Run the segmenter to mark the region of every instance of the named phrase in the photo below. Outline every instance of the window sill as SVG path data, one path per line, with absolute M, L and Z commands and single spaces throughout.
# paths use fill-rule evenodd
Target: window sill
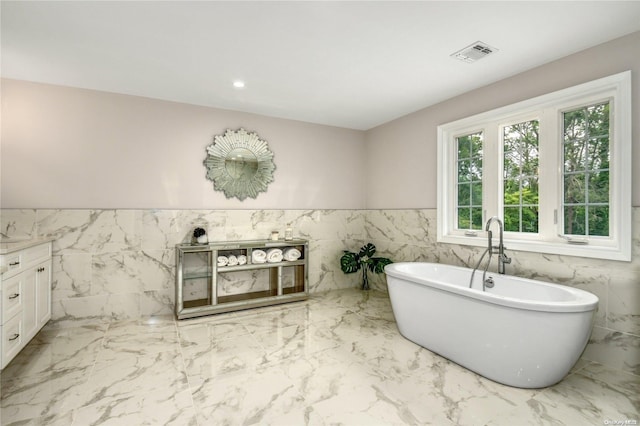
M 601 259 L 631 262 L 631 247 L 610 247 L 601 245 L 587 244 L 572 244 L 566 241 L 551 242 L 515 240 L 504 238 L 505 250 L 532 252 L 538 253 L 580 257 Z M 487 247 L 487 238 L 485 232 L 479 232 L 477 236 L 473 237 L 460 235 L 438 235 L 437 242 L 442 243 L 481 247 Z M 493 242 L 496 246 L 498 241 L 498 236 L 494 234 Z

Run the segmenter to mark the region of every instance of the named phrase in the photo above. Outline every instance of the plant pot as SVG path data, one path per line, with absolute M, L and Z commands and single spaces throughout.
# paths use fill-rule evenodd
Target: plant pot
M 363 267 L 362 270 L 363 274 L 362 272 L 363 277 L 362 290 L 370 290 L 370 288 L 368 280 L 368 276 L 366 267 Z

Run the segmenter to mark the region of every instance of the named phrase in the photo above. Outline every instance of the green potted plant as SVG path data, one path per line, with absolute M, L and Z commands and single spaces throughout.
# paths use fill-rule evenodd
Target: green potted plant
M 386 265 L 393 263 L 390 259 L 381 257 L 373 257 L 376 252 L 376 247 L 371 242 L 362 247 L 358 253 L 356 253 L 345 250 L 343 255 L 340 260 L 341 269 L 346 274 L 354 273 L 362 269 L 362 277 L 363 281 L 362 286 L 363 290 L 370 290 L 367 272 L 370 271 L 378 274 L 383 272 Z

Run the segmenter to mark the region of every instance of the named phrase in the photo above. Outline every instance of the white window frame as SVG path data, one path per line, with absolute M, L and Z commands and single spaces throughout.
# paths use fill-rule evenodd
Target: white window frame
M 539 233 L 504 232 L 506 249 L 624 261 L 631 261 L 632 210 L 631 203 L 631 70 L 620 73 L 438 126 L 437 132 L 438 166 L 437 201 L 437 242 L 476 246 L 487 246 L 484 224 L 492 216 L 502 217 L 502 163 L 503 159 L 501 130 L 502 126 L 533 119 L 539 120 Z M 562 112 L 601 101 L 610 101 L 610 237 L 588 236 L 570 239 L 563 236 L 562 189 Z M 456 230 L 456 201 L 457 164 L 456 137 L 479 131 L 483 131 L 483 231 Z

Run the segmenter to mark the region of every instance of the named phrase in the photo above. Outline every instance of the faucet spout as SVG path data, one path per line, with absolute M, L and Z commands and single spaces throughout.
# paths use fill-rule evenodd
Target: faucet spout
M 487 232 L 488 236 L 488 248 L 490 256 L 497 247 L 498 251 L 498 274 L 505 274 L 505 264 L 511 264 L 511 259 L 504 252 L 505 249 L 503 239 L 503 222 L 496 216 L 492 216 L 487 222 L 485 228 Z M 497 222 L 499 229 L 499 245 L 494 248 L 492 241 L 492 232 L 490 229 L 493 222 Z

